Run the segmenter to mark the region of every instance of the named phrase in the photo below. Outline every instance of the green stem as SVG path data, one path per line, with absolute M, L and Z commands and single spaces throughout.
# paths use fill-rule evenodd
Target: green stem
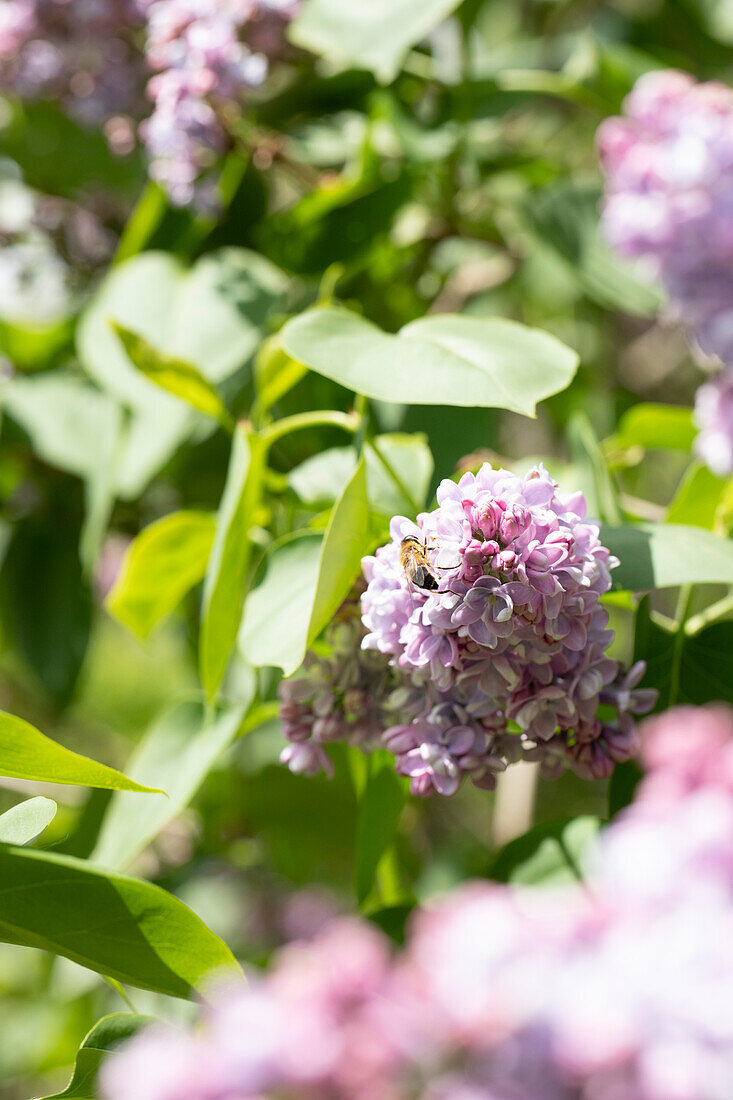
M 417 515 L 420 510 L 420 506 L 408 487 L 400 477 L 390 462 L 382 452 L 378 446 L 375 438 L 370 438 L 368 442 L 378 459 L 393 482 L 408 504 L 411 510 L 411 514 Z
M 334 410 L 318 410 L 310 412 L 295 414 L 277 421 L 260 432 L 261 439 L 268 447 L 278 440 L 292 432 L 318 426 L 333 426 L 353 434 L 358 432 L 361 427 L 361 419 L 355 413 L 345 413 Z
M 686 636 L 685 628 L 691 605 L 694 589 L 692 585 L 688 584 L 680 587 L 676 616 L 677 625 L 672 654 L 670 684 L 667 704 L 670 708 L 677 702 L 679 694 L 682 653 Z
M 356 394 L 354 404 L 354 416 L 358 418 L 358 428 L 355 435 L 354 444 L 357 454 L 357 458 L 361 458 L 362 453 L 368 430 L 369 408 L 369 400 L 364 394 Z

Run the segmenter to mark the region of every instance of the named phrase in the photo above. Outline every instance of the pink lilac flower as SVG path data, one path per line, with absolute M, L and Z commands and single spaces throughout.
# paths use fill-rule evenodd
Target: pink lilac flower
M 201 208 L 215 206 L 215 180 L 211 171 L 230 144 L 228 119 L 237 109 L 244 94 L 263 83 L 268 70 L 268 56 L 276 54 L 286 22 L 294 14 L 295 4 L 273 4 L 258 0 L 137 0 L 147 19 L 147 59 L 155 73 L 147 88 L 154 105 L 152 116 L 141 125 L 141 134 L 151 159 L 151 173 L 165 189 L 176 206 L 196 201 Z
M 314 940 L 293 944 L 279 953 L 272 969 L 244 986 L 213 993 L 199 1028 L 176 1032 L 155 1025 L 107 1059 L 102 1072 L 103 1100 L 460 1100 L 728 1100 L 733 1079 L 733 712 L 729 707 L 679 708 L 644 724 L 642 755 L 648 769 L 634 803 L 608 826 L 586 860 L 586 882 L 566 887 L 516 887 L 484 882 L 465 883 L 414 916 L 404 950 L 394 955 L 377 929 L 356 920 L 339 919 L 326 926 Z
M 733 368 L 733 90 L 719 82 L 697 84 L 687 73 L 663 70 L 642 76 L 625 102 L 625 117 L 607 119 L 598 130 L 599 155 L 607 178 L 601 225 L 609 241 L 622 255 L 638 261 L 642 268 L 663 283 L 669 294 L 671 313 L 684 324 L 703 352 Z M 701 388 L 695 407 L 701 432 L 697 450 L 716 473 L 727 474 L 733 471 L 733 432 L 730 409 L 730 378 L 726 374 Z
M 420 688 L 403 708 L 404 721 L 386 730 L 382 740 L 397 757 L 398 772 L 411 776 L 413 793 L 452 793 L 465 775 L 489 786 L 495 772 L 520 755 L 541 759 L 549 772 L 568 764 L 584 775 L 603 776 L 636 750 L 632 715 L 650 707 L 653 697 L 633 690 L 644 669 L 642 664 L 624 681 L 618 664 L 605 655 L 612 636 L 600 598 L 610 587 L 610 569 L 616 564 L 600 541 L 598 526 L 586 521 L 583 494 L 562 495 L 542 465 L 522 478 L 484 463 L 477 475 L 465 473 L 458 483 L 443 480 L 437 492 L 438 509 L 418 516 L 417 524 L 398 516 L 391 523 L 392 541 L 362 562 L 368 585 L 362 597 L 362 618 L 367 631 L 363 647 L 388 656 L 392 668 Z M 409 535 L 422 542 L 439 583 L 436 591 L 419 590 L 409 582 L 399 562 L 400 542 Z M 616 707 L 619 718 L 609 725 L 596 716 L 601 701 Z

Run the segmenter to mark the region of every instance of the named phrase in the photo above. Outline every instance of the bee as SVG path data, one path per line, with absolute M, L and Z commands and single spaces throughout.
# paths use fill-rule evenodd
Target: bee
M 401 540 L 399 552 L 399 562 L 409 582 L 424 591 L 436 591 L 439 587 L 438 582 L 431 568 L 427 555 L 427 543 L 421 542 L 416 536 L 408 535 Z

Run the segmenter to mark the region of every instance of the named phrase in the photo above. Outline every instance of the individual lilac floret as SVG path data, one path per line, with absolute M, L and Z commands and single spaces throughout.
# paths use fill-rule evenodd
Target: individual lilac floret
M 700 433 L 696 441 L 697 453 L 711 470 L 720 477 L 726 477 L 733 474 L 733 366 L 729 366 L 712 379 L 699 388 L 696 395 L 694 418 Z
M 636 750 L 632 714 L 649 708 L 649 697 L 633 690 L 644 669 L 636 668 L 633 683 L 623 679 L 618 663 L 605 655 L 613 636 L 599 598 L 610 588 L 610 569 L 616 564 L 600 541 L 598 525 L 586 522 L 583 494 L 563 495 L 541 465 L 522 478 L 485 463 L 476 475 L 466 472 L 458 483 L 443 480 L 437 492 L 438 509 L 420 515 L 416 524 L 401 516 L 391 520 L 392 541 L 362 562 L 368 585 L 362 599 L 365 648 L 388 656 L 392 666 L 424 690 L 414 691 L 406 721 L 385 731 L 383 741 L 397 757 L 397 770 L 411 777 L 413 794 L 451 793 L 466 775 L 482 786 L 490 786 L 493 774 L 521 755 L 541 761 L 549 773 L 566 764 L 585 776 L 607 776 L 616 761 L 626 759 Z M 400 541 L 411 534 L 422 542 L 439 588 L 428 592 L 411 584 L 399 562 Z M 601 701 L 616 707 L 618 718 L 604 724 L 596 715 Z
M 185 205 L 193 201 L 201 208 L 215 207 L 213 167 L 230 145 L 228 120 L 237 113 L 243 94 L 261 85 L 267 73 L 268 56 L 276 55 L 285 24 L 294 13 L 295 5 L 268 3 L 263 0 L 138 0 L 148 19 L 147 57 L 150 66 L 156 73 L 147 88 L 154 105 L 152 116 L 141 125 L 141 133 L 151 158 L 151 174 L 165 188 L 175 205 Z

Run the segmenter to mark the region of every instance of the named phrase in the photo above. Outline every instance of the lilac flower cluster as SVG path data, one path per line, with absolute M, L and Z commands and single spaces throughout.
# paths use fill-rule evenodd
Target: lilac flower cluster
M 285 735 L 290 743 L 283 751 L 280 760 L 296 774 L 312 775 L 322 771 L 331 772 L 333 767 L 323 745 L 332 742 L 348 742 L 367 750 L 377 746 L 389 711 L 390 694 L 394 687 L 390 669 L 381 657 L 361 649 L 363 633 L 356 598 L 346 601 L 327 630 L 321 653 L 309 652 L 302 667 L 296 675 L 282 681 L 279 689 L 281 718 Z
M 725 1100 L 733 1078 L 733 716 L 731 710 L 682 708 L 646 723 L 643 752 L 648 771 L 634 803 L 606 829 L 587 862 L 587 884 L 556 888 L 515 888 L 483 882 L 464 885 L 414 918 L 405 950 L 394 958 L 376 929 L 354 920 L 334 920 L 312 940 L 285 947 L 267 975 L 213 997 L 201 1029 L 187 1033 L 154 1026 L 108 1060 L 103 1072 L 104 1100 L 254 1100 L 329 1097 L 333 1100 L 628 1100 Z
M 0 89 L 15 93 L 26 99 L 54 99 L 78 120 L 89 125 L 107 124 L 110 140 L 122 144 L 120 152 L 129 152 L 132 132 L 131 120 L 122 116 L 138 110 L 144 65 L 134 43 L 134 32 L 140 23 L 135 0 L 6 0 L 0 7 Z
M 733 368 L 733 89 L 716 82 L 697 84 L 689 75 L 674 70 L 644 74 L 625 102 L 625 117 L 607 119 L 598 130 L 598 149 L 607 180 L 602 225 L 609 242 L 623 255 L 638 260 L 643 269 L 663 282 L 669 294 L 671 311 L 687 328 L 705 354 L 718 357 L 726 365 Z M 711 454 L 718 473 L 733 472 L 733 420 L 716 412 L 725 381 L 700 396 L 700 438 L 697 449 L 706 461 Z
M 285 23 L 295 12 L 295 0 L 286 3 L 275 0 L 137 0 L 147 19 L 147 59 L 155 74 L 147 88 L 154 105 L 152 116 L 141 125 L 141 133 L 152 161 L 151 174 L 164 187 L 174 203 L 181 206 L 194 201 L 203 209 L 215 205 L 215 182 L 210 170 L 230 144 L 229 123 L 244 93 L 264 82 L 269 61 L 264 51 L 275 52 Z
M 605 655 L 613 635 L 599 597 L 610 588 L 610 569 L 615 563 L 600 541 L 598 526 L 585 521 L 586 504 L 582 492 L 565 497 L 541 465 L 522 478 L 484 463 L 477 474 L 465 473 L 457 484 L 445 479 L 437 491 L 438 509 L 418 516 L 417 525 L 400 516 L 391 520 L 392 541 L 362 563 L 368 586 L 362 598 L 362 614 L 367 633 L 362 646 L 381 653 L 413 689 L 404 691 L 401 722 L 385 730 L 383 741 L 396 756 L 398 772 L 411 776 L 413 793 L 452 793 L 465 775 L 481 786 L 491 786 L 495 773 L 518 756 L 540 760 L 548 773 L 568 764 L 582 774 L 597 777 L 608 775 L 616 761 L 628 758 L 636 749 L 633 715 L 651 706 L 654 694 L 633 691 L 644 670 L 639 665 L 623 680 L 618 663 Z M 412 586 L 399 562 L 400 541 L 411 534 L 422 543 L 439 585 L 434 592 Z M 597 715 L 600 702 L 616 707 L 617 720 L 604 723 Z

